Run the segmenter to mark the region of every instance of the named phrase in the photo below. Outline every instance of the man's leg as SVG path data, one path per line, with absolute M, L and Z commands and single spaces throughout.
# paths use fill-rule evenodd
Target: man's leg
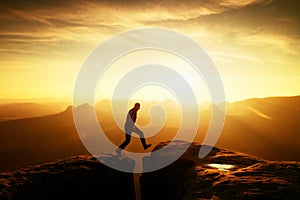
M 120 149 L 124 149 L 130 142 L 131 138 L 131 134 L 129 134 L 125 133 L 125 140 L 119 147 Z
M 146 140 L 145 140 L 143 132 L 138 128 L 135 126 L 134 125 L 133 132 L 134 132 L 138 134 L 140 138 L 141 143 L 142 143 L 144 149 L 148 149 L 151 145 L 152 144 L 146 144 Z
M 125 133 L 125 141 L 117 148 L 115 152 L 119 155 L 120 155 L 122 150 L 130 143 L 131 138 L 131 134 L 129 134 Z

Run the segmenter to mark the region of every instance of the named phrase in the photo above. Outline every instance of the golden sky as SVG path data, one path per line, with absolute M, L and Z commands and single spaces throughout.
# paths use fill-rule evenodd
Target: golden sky
M 60 98 L 71 98 L 76 77 L 82 63 L 93 49 L 111 36 L 130 29 L 142 27 L 159 27 L 166 28 L 180 32 L 196 41 L 206 50 L 218 69 L 223 81 L 227 100 L 232 101 L 255 97 L 300 95 L 300 18 L 298 9 L 300 4 L 298 0 L 218 0 L 214 1 L 198 0 L 188 1 L 170 0 L 166 1 L 152 0 L 144 0 L 140 1 L 130 0 L 119 1 L 91 0 L 86 1 L 80 0 L 59 1 L 31 0 L 25 1 L 15 0 L 0 3 L 0 98 L 39 98 L 43 97 Z

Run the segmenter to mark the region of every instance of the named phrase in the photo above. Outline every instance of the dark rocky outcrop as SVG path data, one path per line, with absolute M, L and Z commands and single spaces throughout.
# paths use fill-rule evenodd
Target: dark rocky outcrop
M 101 163 L 91 156 L 78 156 L 74 157 L 71 157 L 54 162 L 22 168 L 14 171 L 1 173 L 0 176 L 0 199 L 111 199 L 130 200 L 135 199 L 134 187 L 133 186 L 133 174 L 122 172 L 112 169 Z
M 198 154 L 201 144 L 193 143 L 182 156 L 174 162 L 166 167 L 153 172 L 144 173 L 139 177 L 142 200 L 155 199 L 244 199 L 300 199 L 300 163 L 293 161 L 268 161 L 244 154 L 214 147 L 210 153 L 203 159 L 199 159 Z M 134 187 L 134 177 L 132 173 L 126 173 L 114 170 L 101 163 L 96 159 L 88 155 L 70 157 L 52 162 L 24 167 L 17 170 L 0 173 L 0 199 L 97 199 L 135 199 L 135 194 Z M 150 156 L 143 159 L 143 168 L 147 169 L 148 165 L 168 159 L 182 148 L 186 147 L 187 143 L 183 141 L 175 141 L 166 148 L 167 142 L 159 144 L 154 150 L 165 148 L 164 152 L 160 153 L 159 159 L 153 159 L 153 151 Z M 135 162 L 124 155 L 120 156 L 112 154 L 104 154 L 97 158 L 103 162 L 113 164 L 121 163 L 127 165 L 133 170 L 135 166 Z
M 170 165 L 157 171 L 143 174 L 140 179 L 142 200 L 159 199 L 300 199 L 300 162 L 274 161 L 268 161 L 244 154 L 223 149 L 215 148 L 203 159 L 198 159 L 198 153 L 201 145 L 194 142 L 181 157 Z M 173 143 L 163 154 L 161 160 L 168 159 L 173 152 L 184 146 L 182 142 L 178 141 Z M 151 159 L 152 154 L 150 157 L 144 159 L 144 165 L 149 161 L 153 162 L 156 159 Z M 156 149 L 162 148 L 168 143 L 162 143 Z

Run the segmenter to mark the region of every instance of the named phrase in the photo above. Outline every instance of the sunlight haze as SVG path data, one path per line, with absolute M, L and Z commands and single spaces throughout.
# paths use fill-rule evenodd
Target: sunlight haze
M 0 85 L 0 98 L 72 98 L 74 84 L 81 65 L 93 49 L 109 38 L 121 32 L 136 28 L 147 27 L 157 27 L 170 29 L 184 34 L 197 42 L 208 54 L 215 64 L 223 81 L 227 100 L 234 101 L 253 97 L 286 96 L 300 95 L 300 63 L 299 14 L 295 0 L 282 1 L 278 0 L 258 0 L 240 1 L 236 0 L 207 1 L 195 1 L 191 3 L 174 0 L 170 1 L 87 1 L 75 0 L 62 2 L 56 0 L 45 3 L 34 1 L 15 1 L 1 2 L 0 27 Z M 133 67 L 134 63 L 126 62 L 124 65 Z M 110 90 L 102 94 L 108 96 Z

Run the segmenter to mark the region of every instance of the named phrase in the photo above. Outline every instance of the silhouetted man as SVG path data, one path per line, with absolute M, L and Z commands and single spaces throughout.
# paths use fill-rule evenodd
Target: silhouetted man
M 137 112 L 140 108 L 140 104 L 139 103 L 135 103 L 134 107 L 131 109 L 128 112 L 125 124 L 125 140 L 119 147 L 116 151 L 119 155 L 121 151 L 121 150 L 125 148 L 130 142 L 131 138 L 131 133 L 134 132 L 138 134 L 142 143 L 143 147 L 145 150 L 149 148 L 151 145 L 152 144 L 147 144 L 142 131 L 137 127 L 135 125 L 136 120 L 137 116 Z

